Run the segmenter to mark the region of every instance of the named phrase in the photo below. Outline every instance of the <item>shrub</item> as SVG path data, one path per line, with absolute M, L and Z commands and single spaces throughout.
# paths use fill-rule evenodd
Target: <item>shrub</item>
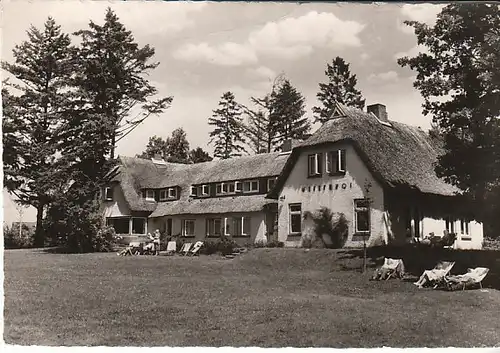
M 267 247 L 272 248 L 283 248 L 284 246 L 284 242 L 278 241 L 272 241 L 267 244 Z
M 10 227 L 5 225 L 3 229 L 4 233 L 4 245 L 5 249 L 11 249 L 26 248 L 34 246 L 33 245 L 34 229 L 27 226 L 27 225 L 23 224 L 21 228 L 21 234 L 19 234 L 19 229 L 16 227 Z
M 348 222 L 344 214 L 334 214 L 328 207 L 322 207 L 313 213 L 309 212 L 304 212 L 304 222 L 306 226 L 301 239 L 301 246 L 306 248 L 317 247 L 340 248 L 344 245 L 348 232 Z
M 263 248 L 267 246 L 265 245 L 267 245 L 265 241 L 261 240 L 259 241 L 258 241 L 251 245 L 252 247 L 259 248 Z
M 109 226 L 105 226 L 99 229 L 95 237 L 92 238 L 92 247 L 94 251 L 99 252 L 109 252 L 114 251 L 114 243 L 116 239 L 116 234 L 114 228 Z
M 238 246 L 236 242 L 235 242 L 229 237 L 225 236 L 216 241 L 205 241 L 202 248 L 200 251 L 202 254 L 209 255 L 216 253 L 219 253 L 223 255 L 227 255 L 233 253 Z
M 203 244 L 203 246 L 200 250 L 200 254 L 201 253 L 205 255 L 211 255 L 217 252 L 218 250 L 218 243 L 214 241 L 205 241 Z

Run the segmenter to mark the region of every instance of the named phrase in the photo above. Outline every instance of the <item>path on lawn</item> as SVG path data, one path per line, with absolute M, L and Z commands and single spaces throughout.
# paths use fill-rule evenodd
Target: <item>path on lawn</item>
M 114 254 L 51 254 L 30 250 L 5 251 L 5 342 L 13 344 L 74 345 L 209 346 L 246 346 L 281 347 L 285 346 L 362 347 L 424 347 L 452 346 L 461 347 L 500 346 L 500 290 L 452 292 L 417 289 L 412 283 L 395 280 L 380 282 L 368 281 L 369 274 L 359 274 L 362 259 L 344 257 L 342 252 L 329 250 L 269 249 L 255 249 L 230 261 L 217 256 L 181 257 L 152 256 L 119 257 Z

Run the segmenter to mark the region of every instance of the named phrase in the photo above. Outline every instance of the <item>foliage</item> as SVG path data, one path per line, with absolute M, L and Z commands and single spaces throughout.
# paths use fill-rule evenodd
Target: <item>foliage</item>
M 216 241 L 204 241 L 203 246 L 200 250 L 201 254 L 209 255 L 217 253 L 224 255 L 232 254 L 238 246 L 236 242 L 229 237 L 223 236 Z
M 165 159 L 169 162 L 180 163 L 189 163 L 189 143 L 186 137 L 186 133 L 183 128 L 178 128 L 171 132 L 171 137 L 168 137 L 165 144 L 166 146 L 166 152 L 167 158 Z
M 309 248 L 313 246 L 317 242 L 322 242 L 326 247 L 337 248 L 342 248 L 347 237 L 348 227 L 348 221 L 343 213 L 335 214 L 327 207 L 321 207 L 315 212 L 306 211 L 303 218 L 312 220 L 312 226 L 313 234 L 309 237 L 305 237 L 302 241 L 302 247 Z M 327 235 L 328 239 L 323 238 Z
M 267 242 L 267 247 L 272 248 L 283 248 L 284 246 L 284 242 L 278 241 L 272 241 L 268 243 Z
M 234 94 L 230 92 L 227 92 L 223 94 L 219 103 L 219 108 L 213 111 L 213 115 L 209 120 L 209 125 L 214 126 L 214 128 L 210 134 L 211 139 L 210 143 L 215 145 L 214 156 L 221 159 L 227 159 L 241 156 L 245 149 L 242 144 L 245 144 L 245 138 L 243 133 L 242 116 L 241 118 L 242 112 L 240 105 L 236 103 Z
M 438 16 L 436 23 L 433 27 L 414 21 L 407 21 L 406 24 L 414 28 L 418 43 L 427 50 L 412 58 L 406 57 L 397 60 L 400 65 L 416 71 L 417 75 L 414 84 L 424 98 L 424 114 L 432 114 L 434 123 L 442 130 L 444 146 L 446 151 L 439 159 L 436 171 L 438 175 L 461 189 L 476 202 L 477 209 L 482 209 L 484 218 L 489 207 L 484 201 L 486 195 L 498 187 L 500 178 L 500 95 L 500 64 L 498 48 L 500 41 L 500 10 L 496 4 L 457 3 L 446 6 Z
M 158 92 L 146 78 L 149 73 L 158 66 L 159 62 L 150 62 L 156 51 L 148 45 L 139 47 L 130 31 L 126 29 L 112 10 L 108 7 L 103 25 L 99 25 L 91 21 L 88 29 L 79 31 L 75 33 L 81 41 L 77 59 L 78 74 L 75 81 L 79 89 L 79 93 L 83 102 L 82 106 L 96 116 L 103 116 L 103 122 L 111 132 L 111 146 L 110 157 L 114 159 L 114 150 L 116 142 L 126 136 L 147 118 L 151 115 L 161 114 L 172 103 L 173 97 L 167 97 L 151 100 Z M 132 112 L 139 110 L 138 114 L 131 117 Z
M 163 159 L 166 159 L 166 141 L 162 138 L 155 135 L 151 137 L 150 137 L 147 145 L 146 146 L 146 150 L 144 151 L 139 155 L 137 155 L 138 158 L 149 159 L 159 156 Z
M 250 149 L 254 154 L 267 153 L 270 151 L 271 140 L 269 137 L 269 131 L 268 131 L 270 122 L 268 118 L 262 110 L 255 111 L 245 107 L 243 108 L 247 117 L 247 121 L 244 125 L 244 133 L 247 139 L 247 143 Z
M 189 159 L 191 163 L 199 163 L 212 161 L 213 159 L 209 154 L 200 147 L 195 148 L 197 149 L 192 149 L 189 153 Z
M 29 227 L 25 224 L 22 224 L 21 229 L 21 235 L 19 231 L 19 227 L 4 225 L 3 229 L 4 237 L 4 245 L 5 249 L 29 248 L 33 246 L 34 232 L 33 228 Z
M 51 202 L 53 196 L 60 188 L 60 175 L 58 155 L 61 141 L 61 119 L 68 107 L 70 99 L 70 78 L 73 73 L 71 43 L 68 35 L 63 33 L 53 19 L 49 17 L 42 30 L 32 27 L 27 31 L 28 39 L 13 49 L 14 63 L 2 62 L 2 67 L 16 79 L 15 83 L 5 82 L 9 90 L 2 90 L 4 97 L 4 118 L 2 124 L 5 129 L 3 136 L 4 148 L 4 180 L 9 192 L 15 195 L 21 204 L 34 206 L 37 210 L 37 226 L 35 236 L 35 246 L 43 246 L 44 242 L 43 230 L 41 226 L 43 214 L 46 205 Z
M 364 108 L 365 102 L 361 92 L 356 88 L 357 82 L 357 78 L 355 74 L 351 74 L 350 69 L 350 64 L 345 62 L 343 58 L 337 56 L 332 62 L 332 64 L 328 64 L 325 73 L 328 79 L 328 83 L 319 83 L 320 90 L 317 94 L 317 98 L 321 102 L 321 106 L 317 106 L 312 109 L 315 115 L 315 121 L 323 123 L 331 118 L 336 102 L 346 105 L 362 109 Z
M 270 119 L 272 122 L 272 131 L 276 134 L 275 143 L 279 146 L 288 139 L 304 139 L 308 137 L 311 128 L 311 124 L 307 116 L 305 116 L 305 99 L 301 93 L 293 86 L 288 79 L 283 79 L 280 85 L 271 93 L 269 103 L 271 107 Z

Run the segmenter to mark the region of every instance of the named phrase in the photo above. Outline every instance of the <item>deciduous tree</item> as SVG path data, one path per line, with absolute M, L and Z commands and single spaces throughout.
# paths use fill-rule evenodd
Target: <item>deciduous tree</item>
M 192 149 L 189 154 L 189 159 L 191 163 L 199 163 L 206 162 L 214 160 L 213 159 L 209 154 L 200 147 L 195 148 L 197 149 Z

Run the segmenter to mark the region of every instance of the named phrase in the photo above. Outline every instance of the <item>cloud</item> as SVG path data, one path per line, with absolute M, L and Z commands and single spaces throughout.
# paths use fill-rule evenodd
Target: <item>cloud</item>
M 397 22 L 397 26 L 398 30 L 406 34 L 414 34 L 414 27 L 406 25 L 401 19 L 398 19 Z
M 422 45 L 417 45 L 405 52 L 399 52 L 394 55 L 394 58 L 397 59 L 407 56 L 410 57 L 414 57 L 418 55 L 420 53 L 429 53 L 429 51 L 427 47 Z
M 399 77 L 398 73 L 392 70 L 387 72 L 382 73 L 374 74 L 369 75 L 368 80 L 371 81 L 376 81 L 393 82 L 398 81 Z
M 367 53 L 365 52 L 361 54 L 360 57 L 361 60 L 364 61 L 370 58 L 370 55 Z
M 408 18 L 410 20 L 421 22 L 431 25 L 435 23 L 438 13 L 440 13 L 444 5 L 432 4 L 406 4 L 401 7 L 401 14 Z
M 295 18 L 288 18 L 275 22 L 268 22 L 255 31 L 251 32 L 243 43 L 226 43 L 215 45 L 211 45 L 207 43 L 191 44 L 186 44 L 174 52 L 174 58 L 190 61 L 203 60 L 213 64 L 225 66 L 232 65 L 232 66 L 243 65 L 257 62 L 259 57 L 263 55 L 284 59 L 294 59 L 310 55 L 316 48 L 329 48 L 340 49 L 348 47 L 361 47 L 361 41 L 358 34 L 364 29 L 364 25 L 354 21 L 344 21 L 329 13 L 312 11 L 302 16 Z
M 271 80 L 275 78 L 277 75 L 275 71 L 265 66 L 258 66 L 260 67 L 248 69 L 247 72 L 250 77 L 256 77 L 260 79 L 267 79 Z
M 190 62 L 203 61 L 214 64 L 224 66 L 238 66 L 248 64 L 252 64 L 257 62 L 257 57 L 254 51 L 247 46 L 232 42 L 228 42 L 215 46 L 211 46 L 207 43 L 203 42 L 198 44 L 186 44 L 177 49 L 173 54 L 174 58 Z

